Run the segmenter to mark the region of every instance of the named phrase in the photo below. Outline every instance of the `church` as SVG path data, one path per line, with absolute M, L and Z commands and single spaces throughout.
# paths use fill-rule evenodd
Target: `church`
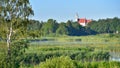
M 88 26 L 86 25 L 92 21 L 93 20 L 89 20 L 85 18 L 78 18 L 77 21 L 80 25 L 84 26 Z
M 76 14 L 76 19 L 79 24 L 83 26 L 87 26 L 88 23 L 92 22 L 92 20 L 84 18 L 79 18 L 78 14 Z

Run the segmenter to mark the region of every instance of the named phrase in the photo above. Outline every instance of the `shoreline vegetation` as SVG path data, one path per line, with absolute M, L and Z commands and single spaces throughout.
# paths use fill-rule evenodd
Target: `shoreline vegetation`
M 120 45 L 119 41 L 120 41 L 119 37 L 116 37 L 115 34 L 111 37 L 110 34 L 101 34 L 97 35 L 81 36 L 70 36 L 52 37 L 42 37 L 34 39 L 28 39 L 29 41 L 29 48 L 27 49 L 26 50 L 25 54 L 23 58 L 24 60 L 22 62 L 20 66 L 23 68 L 29 67 L 30 68 L 37 68 L 41 67 L 42 68 L 46 68 L 50 67 L 54 68 L 58 67 L 56 65 L 60 66 L 57 68 L 63 67 L 67 67 L 67 63 L 69 67 L 70 65 L 71 67 L 72 68 L 85 68 L 83 67 L 90 68 L 94 68 L 94 67 L 98 68 L 102 67 L 103 68 L 118 68 L 120 67 L 119 64 L 120 62 L 111 59 L 112 57 L 115 58 L 119 56 L 113 56 L 117 54 L 113 54 L 115 53 L 119 53 L 120 51 Z M 3 42 L 2 41 L 0 47 L 1 52 L 4 51 L 5 47 L 6 46 L 1 46 L 6 44 Z M 61 64 L 64 62 L 60 60 L 65 60 L 64 64 Z M 0 53 L 2 55 L 5 53 Z M 84 43 L 87 42 L 89 43 Z M 120 59 L 120 54 L 119 57 Z M 58 63 L 59 62 L 61 63 Z M 71 63 L 68 63 L 69 62 Z

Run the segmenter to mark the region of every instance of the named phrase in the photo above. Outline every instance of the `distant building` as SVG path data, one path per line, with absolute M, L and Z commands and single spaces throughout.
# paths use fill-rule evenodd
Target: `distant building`
M 85 26 L 93 20 L 89 20 L 85 18 L 79 18 L 78 14 L 76 14 L 76 19 L 79 24 L 83 26 Z
M 80 25 L 85 26 L 93 20 L 88 20 L 85 18 L 78 18 L 77 20 Z

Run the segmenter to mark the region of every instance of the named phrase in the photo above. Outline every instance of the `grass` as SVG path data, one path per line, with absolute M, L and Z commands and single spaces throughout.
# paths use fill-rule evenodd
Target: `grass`
M 58 37 L 43 37 L 36 39 L 39 40 L 54 41 L 55 41 L 55 42 L 51 44 L 52 43 L 48 42 L 48 45 L 54 45 L 54 44 L 58 45 L 62 44 L 60 45 L 68 45 L 66 44 L 71 45 L 76 45 L 80 44 L 84 45 L 82 44 L 87 45 L 101 45 L 99 46 L 104 45 L 108 45 L 112 46 L 110 45 L 115 46 L 113 45 L 118 46 L 116 45 L 120 46 L 120 42 L 118 41 L 120 41 L 120 37 L 113 37 L 115 36 L 111 37 L 110 36 L 109 34 L 104 34 L 102 35 L 96 35 L 82 36 L 66 36 L 62 37 L 64 36 Z M 45 44 L 46 46 L 47 42 L 46 41 L 46 45 L 44 41 L 43 44 L 41 43 L 43 42 L 38 43 L 38 44 L 36 43 L 37 44 L 33 43 L 36 45 L 43 45 Z M 58 44 L 56 44 L 57 41 Z
M 70 41 L 76 41 L 76 40 L 84 42 L 110 42 L 114 43 L 112 42 L 118 43 L 120 41 L 120 37 L 118 37 L 118 38 L 113 36 L 112 38 L 110 35 L 111 34 L 97 34 L 99 35 L 95 35 L 83 36 L 68 36 L 54 37 L 42 37 L 39 39 L 45 39 L 58 41 L 65 42 L 70 42 L 68 41 L 72 42 Z
M 118 37 L 112 36 L 112 37 L 108 34 L 104 34 L 102 35 L 98 35 L 82 36 L 66 36 L 62 37 L 64 36 L 58 37 L 43 37 L 35 39 L 37 40 L 41 40 L 41 42 L 31 42 L 29 47 L 26 51 L 27 56 L 26 57 L 28 61 L 30 60 L 30 62 L 36 60 L 37 62 L 36 58 L 37 56 L 40 62 L 46 61 L 44 60 L 46 59 L 53 58 L 55 56 L 69 56 L 73 59 L 77 60 L 77 64 L 79 64 L 81 59 L 78 58 L 81 57 L 82 59 L 81 54 L 84 54 L 86 56 L 90 56 L 86 59 L 90 59 L 89 57 L 96 55 L 98 56 L 95 58 L 101 59 L 98 57 L 105 57 L 107 52 L 115 52 L 119 53 L 120 51 L 120 37 Z M 6 44 L 5 42 L 0 42 L 0 55 L 2 56 L 6 50 L 7 49 Z M 85 62 L 87 63 L 82 65 L 85 66 L 87 66 L 87 64 L 91 64 L 90 65 L 94 64 L 94 63 L 98 65 L 98 63 L 101 67 L 102 66 L 104 65 L 101 65 L 97 62 L 91 62 L 93 63 Z M 99 63 L 104 64 L 104 62 L 102 61 Z M 108 63 L 110 65 L 112 65 L 112 62 Z M 31 68 L 34 64 L 32 65 L 31 63 Z M 31 58 L 33 59 L 31 61 L 30 57 Z M 91 59 L 94 60 L 94 58 Z M 47 41 L 42 41 L 45 40 Z

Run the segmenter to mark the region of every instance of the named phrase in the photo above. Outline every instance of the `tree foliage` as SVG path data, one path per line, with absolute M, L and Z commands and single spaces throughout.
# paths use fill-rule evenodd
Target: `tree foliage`
M 46 22 L 40 21 L 42 22 L 40 22 L 36 20 L 32 20 L 26 21 L 26 24 L 27 24 L 29 25 L 26 25 L 27 26 L 26 29 L 27 28 L 27 32 L 26 32 L 29 37 L 35 36 L 34 37 L 49 36 L 56 36 L 63 35 L 76 36 L 87 35 L 91 35 L 103 33 L 119 33 L 120 31 L 120 19 L 116 17 L 115 18 L 107 19 L 101 19 L 97 21 L 93 20 L 92 22 L 87 25 L 89 26 L 82 27 L 78 22 L 74 22 L 70 20 L 66 21 L 68 22 L 63 22 L 59 23 L 55 20 L 54 19 L 50 19 Z M 24 24 L 23 22 L 23 25 L 18 25 L 17 27 L 25 25 L 25 22 Z M 24 31 L 25 29 L 24 30 L 25 26 L 24 27 L 22 27 L 22 30 Z M 2 30 L 3 34 L 5 33 L 3 29 L 3 32 Z M 7 26 L 7 23 L 6 24 Z
M 22 63 L 24 59 L 25 51 L 27 47 L 28 49 L 28 41 L 24 40 L 21 40 L 14 42 L 10 45 L 12 46 L 11 49 L 11 53 L 8 57 L 6 54 L 1 57 L 2 58 L 0 62 L 0 68 L 19 68 Z
M 58 29 L 56 30 L 56 34 L 63 35 L 68 35 L 68 30 L 67 26 L 63 23 L 60 23 Z
M 120 32 L 120 19 L 116 17 L 112 18 L 114 19 L 106 18 L 108 19 L 99 19 L 98 21 L 94 21 L 89 24 L 89 27 L 93 30 L 99 33 L 116 33 L 117 31 Z
M 3 28 L 0 28 L 0 32 L 3 32 L 0 34 L 1 38 L 5 38 L 3 39 L 7 40 L 7 46 L 8 50 L 6 55 L 5 53 L 5 55 L 0 63 L 0 65 L 1 63 L 0 68 L 18 68 L 20 66 L 20 62 L 24 59 L 22 59 L 25 49 L 27 46 L 27 42 L 22 41 L 20 40 L 24 34 L 25 35 L 28 35 L 24 33 L 28 32 L 26 31 L 27 29 L 28 17 L 31 15 L 33 15 L 33 11 L 30 5 L 29 0 L 3 0 L 3 1 L 0 1 L 0 3 L 2 2 L 2 5 L 0 4 L 0 15 L 0 19 L 2 19 L 0 22 L 0 26 L 3 26 Z M 25 40 L 25 36 L 24 35 L 24 38 Z
M 17 25 L 17 24 L 14 24 L 16 27 L 13 28 L 18 29 L 19 27 L 22 27 L 19 30 L 15 30 L 17 36 L 18 35 L 21 34 L 20 36 L 22 37 L 22 35 L 24 34 L 24 36 L 28 35 L 29 37 L 35 38 L 35 37 L 41 37 L 41 36 L 59 36 L 59 35 L 69 35 L 69 36 L 94 35 L 94 34 L 98 34 L 99 33 L 100 34 L 100 33 L 119 33 L 120 32 L 120 19 L 116 17 L 115 18 L 112 18 L 110 19 L 108 18 L 108 19 L 100 19 L 101 20 L 95 21 L 94 19 L 91 23 L 88 24 L 88 26 L 83 27 L 81 25 L 80 26 L 78 22 L 73 22 L 73 21 L 69 20 L 67 22 L 61 22 L 61 23 L 59 23 L 55 20 L 54 19 L 50 19 L 47 22 L 43 22 L 43 21 L 40 22 L 40 21 L 37 21 L 37 20 L 29 20 L 27 21 L 27 20 L 25 21 L 25 20 L 24 21 L 22 19 L 17 19 L 17 21 L 21 22 L 22 23 Z M 6 37 L 5 33 L 7 33 L 6 29 L 8 29 L 8 27 L 7 27 L 8 23 L 5 23 L 3 24 L 1 23 L 0 27 L 1 26 L 1 30 L 0 31 L 1 31 L 1 34 L 0 33 L 1 37 Z M 1 22 L 4 20 L 1 20 Z M 26 28 L 28 29 L 26 30 Z M 25 30 L 27 31 L 25 32 Z M 22 32 L 23 34 L 21 34 Z M 20 31 L 20 30 L 22 30 Z M 23 32 L 24 31 L 24 33 Z M 27 25 L 26 25 L 27 24 Z M 27 26 L 27 27 L 26 26 Z
M 44 23 L 41 29 L 43 32 L 43 33 L 45 36 L 56 32 L 56 30 L 58 27 L 58 22 L 57 24 L 56 20 L 50 19 L 45 23 Z

